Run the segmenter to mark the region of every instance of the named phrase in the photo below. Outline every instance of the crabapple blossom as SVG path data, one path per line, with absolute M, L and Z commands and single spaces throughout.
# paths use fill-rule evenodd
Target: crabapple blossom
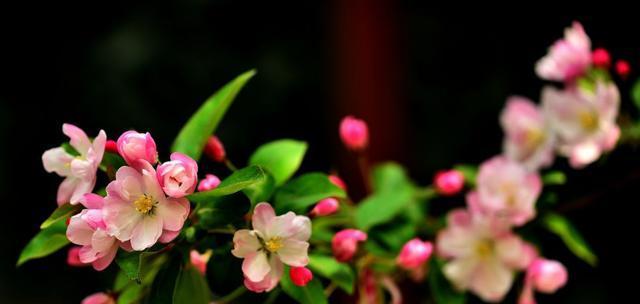
M 81 304 L 116 304 L 116 302 L 114 298 L 110 295 L 103 292 L 98 292 L 100 293 L 95 293 L 88 296 L 82 300 Z
M 311 211 L 310 214 L 314 216 L 326 216 L 335 213 L 339 208 L 339 203 L 337 199 L 335 198 L 327 198 L 320 200 L 314 207 Z
M 300 286 L 306 286 L 313 278 L 313 274 L 308 268 L 304 267 L 291 267 L 289 273 L 291 280 L 295 285 Z
M 534 298 L 534 290 L 544 293 L 553 293 L 566 284 L 568 278 L 568 274 L 566 268 L 559 261 L 549 260 L 542 258 L 536 258 L 529 266 L 526 273 L 524 286 L 518 302 L 520 304 L 535 304 L 536 302 Z
M 58 206 L 68 202 L 72 204 L 77 204 L 85 193 L 90 193 L 94 188 L 96 181 L 96 173 L 103 157 L 105 147 L 106 135 L 102 129 L 92 143 L 83 130 L 71 124 L 63 124 L 62 129 L 63 133 L 70 138 L 70 145 L 80 154 L 76 156 L 70 154 L 61 147 L 49 149 L 43 153 L 42 158 L 43 165 L 46 171 L 50 173 L 53 172 L 65 178 L 58 188 L 57 199 Z
M 543 79 L 555 81 L 571 81 L 585 73 L 591 63 L 591 42 L 589 38 L 586 34 L 581 24 L 577 22 L 573 22 L 572 27 L 565 29 L 564 38 L 557 41 L 550 47 L 548 53 L 536 63 L 535 71 L 538 76 Z
M 117 140 L 117 148 L 119 153 L 124 159 L 129 166 L 139 169 L 140 162 L 137 160 L 144 160 L 153 165 L 158 161 L 158 155 L 155 142 L 149 133 L 141 133 L 131 130 L 123 133 Z
M 552 87 L 543 88 L 542 97 L 543 108 L 555 132 L 558 136 L 559 144 L 558 150 L 560 154 L 567 156 L 572 167 L 581 168 L 593 162 L 604 152 L 613 149 L 620 135 L 620 130 L 616 123 L 620 101 L 620 94 L 615 84 L 596 81 L 594 91 L 580 87 L 572 88 L 561 91 Z
M 528 169 L 533 171 L 543 167 L 547 167 L 553 162 L 555 137 L 541 109 L 536 106 L 533 102 L 523 97 L 515 96 L 509 98 L 505 107 L 500 117 L 500 122 L 505 134 L 503 149 L 505 156 L 523 164 Z
M 471 210 L 486 214 L 490 216 L 494 216 L 506 223 L 518 226 L 522 225 L 535 217 L 536 212 L 535 207 L 535 203 L 541 192 L 542 187 L 542 183 L 538 173 L 527 171 L 522 165 L 503 156 L 496 156 L 486 161 L 480 165 L 479 172 L 477 178 L 477 190 L 469 193 L 467 196 L 467 203 Z
M 87 208 L 70 218 L 66 233 L 67 238 L 73 243 L 82 247 L 78 253 L 79 261 L 86 264 L 91 263 L 95 270 L 101 271 L 106 268 L 114 259 L 120 244 L 117 239 L 109 234 L 104 219 L 102 209 L 105 203 L 103 198 L 97 194 L 88 193 L 83 196 L 81 203 Z
M 430 257 L 433 251 L 433 244 L 427 241 L 423 241 L 418 238 L 414 238 L 405 244 L 402 248 L 400 253 L 396 259 L 396 263 L 403 268 L 408 270 L 412 270 L 421 267 Z
M 157 171 L 157 177 L 160 185 L 167 195 L 174 198 L 181 198 L 192 193 L 196 188 L 198 180 L 197 175 L 198 167 L 196 162 L 188 156 L 178 152 L 173 152 L 170 157 L 170 161 L 165 162 L 158 166 Z
M 205 178 L 201 180 L 198 186 L 198 191 L 206 191 L 215 189 L 221 182 L 219 178 L 216 176 L 212 174 L 206 174 Z
M 208 250 L 204 253 L 200 253 L 196 250 L 191 250 L 190 253 L 190 261 L 193 266 L 203 275 L 205 275 L 206 274 L 207 264 L 212 255 L 212 251 Z
M 80 259 L 80 252 L 82 248 L 81 246 L 73 246 L 68 250 L 67 259 L 67 263 L 69 266 L 76 267 L 82 267 L 90 265 L 87 263 L 83 263 Z
M 457 209 L 449 212 L 447 227 L 438 233 L 436 243 L 438 254 L 449 260 L 443 267 L 443 273 L 453 284 L 458 290 L 469 290 L 487 302 L 499 302 L 506 294 L 514 281 L 514 271 L 525 269 L 530 262 L 530 258 L 526 253 L 525 243 L 516 235 L 506 229 L 492 218 L 479 213 L 474 213 L 464 209 Z
M 362 231 L 354 229 L 345 229 L 336 233 L 332 239 L 332 248 L 333 254 L 336 259 L 341 262 L 346 262 L 352 259 L 356 252 L 358 248 L 358 243 L 367 240 L 367 234 Z
M 362 120 L 356 118 L 352 116 L 347 116 L 341 121 L 340 128 L 340 136 L 345 146 L 350 149 L 356 151 L 362 150 L 367 147 L 368 141 L 368 128 L 366 122 Z
M 309 246 L 308 240 L 311 233 L 311 222 L 307 216 L 298 216 L 292 212 L 277 216 L 270 204 L 262 202 L 256 205 L 252 218 L 253 230 L 243 229 L 235 232 L 233 240 L 234 246 L 232 254 L 239 258 L 244 258 L 242 268 L 245 278 L 245 286 L 250 290 L 257 292 L 269 291 L 277 285 L 282 275 L 283 269 L 283 263 L 293 267 L 305 267 L 308 263 L 308 255 L 307 251 Z
M 447 170 L 438 172 L 434 177 L 433 183 L 435 187 L 436 191 L 442 195 L 448 196 L 457 194 L 463 189 L 465 180 L 463 174 L 456 170 Z
M 128 166 L 121 167 L 116 173 L 116 179 L 107 185 L 107 195 L 103 209 L 104 217 L 108 232 L 122 242 L 130 241 L 132 249 L 138 251 L 151 247 L 158 241 L 163 242 L 168 242 L 177 236 L 189 214 L 190 206 L 187 198 L 172 198 L 165 195 L 157 179 L 157 175 L 153 167 L 146 160 L 138 160 L 140 171 Z
M 204 152 L 208 156 L 213 160 L 217 162 L 223 162 L 226 158 L 226 152 L 224 146 L 217 136 L 211 136 L 207 141 Z

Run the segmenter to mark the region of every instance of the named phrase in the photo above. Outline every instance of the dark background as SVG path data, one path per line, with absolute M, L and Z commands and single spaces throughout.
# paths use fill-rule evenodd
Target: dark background
M 0 117 L 0 303 L 77 303 L 85 296 L 109 286 L 111 277 L 86 268 L 67 268 L 64 250 L 46 259 L 29 262 L 17 270 L 14 266 L 20 251 L 55 206 L 55 194 L 60 178 L 42 170 L 41 153 L 65 140 L 60 128 L 63 122 L 75 123 L 93 136 L 102 128 L 112 140 L 125 130 L 151 131 L 165 159 L 171 142 L 186 119 L 215 89 L 245 70 L 257 67 L 258 73 L 236 100 L 217 132 L 235 163 L 243 163 L 256 146 L 269 140 L 286 137 L 308 140 L 310 149 L 302 170 L 336 170 L 354 185 L 353 196 L 361 196 L 353 159 L 341 146 L 336 132 L 340 118 L 351 113 L 368 120 L 372 134 L 370 156 L 374 161 L 389 160 L 401 161 L 420 184 L 428 184 L 434 172 L 457 163 L 477 163 L 500 152 L 502 136 L 497 119 L 506 97 L 515 93 L 536 99 L 543 84 L 533 73 L 534 63 L 573 20 L 582 21 L 595 46 L 607 46 L 616 58 L 627 58 L 637 70 L 640 41 L 633 39 L 637 26 L 633 19 L 613 16 L 527 16 L 523 14 L 461 16 L 457 14 L 437 15 L 411 1 L 384 1 L 334 0 L 303 5 L 298 1 L 272 2 L 183 0 L 146 3 L 43 4 L 27 3 L 2 10 Z M 588 207 L 567 212 L 600 257 L 600 265 L 594 269 L 573 257 L 555 237 L 546 239 L 545 255 L 569 265 L 570 283 L 555 296 L 538 298 L 544 303 L 605 303 L 623 299 L 634 288 L 632 280 L 624 280 L 625 273 L 638 273 L 635 251 L 637 211 L 636 186 L 640 181 L 627 178 L 640 167 L 635 147 L 621 147 L 604 160 L 569 176 L 569 185 L 560 190 L 560 203 L 587 197 Z M 624 109 L 631 109 L 628 94 L 630 82 L 620 82 Z M 556 167 L 566 168 L 566 160 L 559 160 Z

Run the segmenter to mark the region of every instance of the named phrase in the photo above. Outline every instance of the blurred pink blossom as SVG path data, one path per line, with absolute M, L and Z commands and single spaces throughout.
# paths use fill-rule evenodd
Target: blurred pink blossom
M 191 250 L 190 253 L 190 261 L 193 266 L 203 275 L 206 275 L 207 264 L 212 255 L 212 251 L 208 250 L 204 253 L 200 253 L 196 250 Z
M 165 162 L 158 166 L 157 171 L 157 178 L 164 192 L 169 196 L 175 198 L 181 198 L 194 192 L 198 182 L 197 174 L 198 170 L 197 164 L 193 159 L 188 156 L 178 152 L 173 152 L 170 157 L 170 161 Z
M 418 238 L 414 238 L 405 244 L 396 259 L 396 263 L 403 268 L 408 270 L 412 270 L 420 267 L 430 258 L 433 251 L 433 244 L 427 241 L 423 241 Z
M 536 63 L 536 73 L 540 78 L 548 80 L 569 82 L 582 75 L 586 72 L 591 63 L 591 43 L 582 26 L 579 22 L 574 22 L 570 28 L 565 29 L 564 38 L 557 41 L 551 46 L 548 53 Z
M 465 181 L 463 173 L 453 169 L 452 170 L 442 171 L 436 173 L 433 183 L 437 192 L 443 195 L 448 195 L 446 196 L 454 195 L 458 193 L 463 189 Z
M 343 142 L 346 147 L 352 150 L 357 151 L 365 149 L 368 143 L 368 127 L 365 121 L 356 118 L 352 116 L 347 116 L 341 121 L 340 128 L 340 136 Z
M 313 274 L 308 268 L 304 267 L 291 267 L 289 273 L 291 279 L 294 284 L 298 286 L 306 286 L 313 278 Z
M 221 182 L 219 178 L 216 176 L 212 174 L 206 174 L 205 178 L 201 180 L 198 186 L 198 191 L 206 191 L 215 189 Z
M 557 290 L 565 285 L 568 279 L 568 274 L 566 268 L 560 262 L 541 258 L 537 258 L 529 266 L 526 273 L 524 286 L 518 302 L 520 304 L 535 304 L 536 302 L 534 298 L 534 290 L 544 293 L 555 293 Z
M 81 304 L 116 304 L 116 303 L 115 299 L 111 296 L 103 292 L 98 292 L 100 293 L 95 293 L 86 297 L 86 298 L 82 300 Z
M 341 262 L 346 262 L 352 259 L 356 252 L 358 247 L 358 242 L 364 242 L 367 238 L 367 234 L 362 231 L 354 229 L 345 229 L 340 231 L 335 234 L 332 240 L 332 246 L 333 254 L 336 259 Z
M 326 198 L 321 200 L 314 206 L 315 207 L 311 210 L 310 214 L 314 216 L 325 216 L 330 215 L 338 211 L 339 207 L 339 203 L 337 199 L 335 198 Z
M 601 68 L 608 69 L 611 64 L 611 57 L 609 53 L 606 49 L 602 48 L 598 48 L 593 51 L 592 56 L 592 60 L 594 65 Z

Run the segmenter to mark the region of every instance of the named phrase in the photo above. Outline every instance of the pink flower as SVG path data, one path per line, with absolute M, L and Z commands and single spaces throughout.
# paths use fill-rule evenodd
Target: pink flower
M 318 202 L 315 206 L 311 211 L 310 214 L 314 216 L 325 216 L 330 215 L 336 212 L 339 208 L 339 203 L 337 199 L 335 198 L 325 198 Z
M 206 174 L 205 178 L 201 180 L 198 186 L 198 191 L 206 191 L 215 189 L 221 182 L 219 178 L 216 176 L 212 174 Z
M 144 160 L 153 165 L 158 161 L 158 156 L 155 142 L 149 133 L 144 134 L 131 130 L 122 134 L 117 141 L 117 148 L 119 153 L 124 159 L 129 166 L 139 169 L 140 162 L 137 160 Z
M 438 253 L 449 260 L 442 269 L 444 274 L 459 290 L 469 290 L 477 295 L 486 302 L 499 302 L 506 294 L 514 281 L 514 271 L 524 269 L 530 261 L 525 253 L 525 243 L 517 236 L 508 230 L 504 229 L 491 218 L 477 213 L 472 213 L 464 209 L 455 209 L 448 214 L 448 226 L 438 233 L 436 244 Z
M 347 191 L 347 187 L 346 184 L 338 175 L 332 174 L 333 175 L 329 175 L 329 179 L 332 183 L 345 191 Z
M 551 47 L 548 54 L 539 60 L 536 64 L 536 72 L 539 77 L 543 79 L 557 81 L 571 81 L 585 73 L 591 63 L 591 42 L 580 23 L 574 22 L 571 28 L 565 29 L 565 34 L 564 38 L 555 42 Z
M 341 121 L 340 128 L 340 136 L 345 146 L 350 149 L 356 151 L 362 150 L 367 147 L 368 141 L 368 129 L 367 125 L 363 120 L 357 119 L 352 116 L 347 116 Z
M 157 169 L 157 176 L 161 187 L 168 196 L 175 198 L 181 198 L 192 193 L 195 189 L 198 181 L 197 175 L 198 167 L 196 162 L 190 157 L 178 152 L 173 152 L 170 157 L 171 161 L 162 163 Z
M 537 258 L 534 262 L 529 265 L 525 278 L 525 283 L 519 299 L 519 304 L 535 304 L 536 302 L 534 298 L 534 290 L 544 293 L 555 293 L 560 288 L 565 285 L 568 279 L 568 274 L 566 269 L 560 262 L 541 258 Z
M 226 157 L 226 152 L 224 146 L 217 136 L 211 136 L 208 140 L 204 150 L 205 154 L 209 156 L 213 160 L 217 162 L 221 162 L 225 161 Z
M 291 267 L 289 273 L 291 279 L 294 284 L 302 287 L 307 285 L 313 278 L 313 274 L 308 268 L 304 267 Z
M 519 226 L 524 224 L 535 217 L 536 212 L 535 207 L 535 203 L 540 194 L 542 187 L 542 182 L 537 172 L 529 172 L 521 165 L 513 161 L 501 156 L 497 156 L 488 160 L 481 164 L 477 178 L 477 190 L 472 192 L 467 195 L 467 202 L 471 210 L 487 214 L 491 216 L 495 216 L 508 224 Z
M 414 238 L 405 244 L 402 249 L 400 253 L 396 259 L 396 263 L 400 266 L 408 270 L 412 270 L 421 267 L 430 257 L 433 251 L 433 244 L 427 241 L 423 241 L 418 238 Z
M 94 188 L 96 181 L 96 174 L 103 157 L 105 146 L 106 136 L 105 132 L 101 130 L 98 135 L 92 143 L 83 130 L 71 124 L 63 124 L 62 132 L 70 138 L 70 145 L 81 155 L 75 156 L 68 153 L 61 147 L 51 149 L 44 152 L 42 159 L 44 167 L 47 172 L 53 172 L 65 178 L 58 188 L 57 199 L 58 206 L 68 202 L 72 204 L 77 204 L 85 193 L 90 193 Z
M 606 49 L 602 48 L 598 48 L 594 50 L 592 54 L 592 58 L 593 64 L 597 67 L 605 68 L 605 69 L 609 68 L 609 67 L 611 63 L 611 57 L 609 53 Z
M 620 134 L 620 130 L 616 123 L 620 101 L 620 94 L 615 84 L 597 81 L 593 92 L 582 88 L 572 88 L 561 91 L 551 87 L 546 87 L 542 93 L 542 101 L 545 114 L 548 118 L 554 131 L 558 135 L 559 145 L 559 153 L 568 157 L 572 167 L 581 168 L 594 161 L 604 152 L 614 148 Z
M 67 237 L 72 243 L 82 246 L 78 254 L 80 262 L 86 264 L 91 263 L 96 270 L 100 271 L 105 269 L 114 259 L 120 243 L 115 238 L 108 234 L 104 220 L 102 209 L 104 206 L 104 199 L 99 195 L 88 193 L 83 196 L 81 202 L 87 209 L 82 210 L 80 213 L 71 217 L 66 233 Z
M 621 59 L 616 61 L 615 68 L 617 74 L 623 79 L 627 77 L 631 71 L 631 68 L 629 62 Z
M 211 250 L 207 250 L 205 253 L 201 254 L 197 251 L 195 250 L 191 250 L 190 253 L 190 261 L 193 266 L 203 275 L 206 275 L 207 264 L 210 258 L 211 258 L 212 252 Z
M 332 240 L 332 246 L 333 254 L 336 259 L 341 262 L 346 262 L 352 259 L 355 254 L 357 250 L 357 243 L 367 240 L 367 234 L 362 231 L 354 229 L 344 229 L 335 234 Z
M 295 215 L 292 211 L 278 217 L 269 203 L 260 203 L 255 207 L 252 219 L 253 230 L 244 229 L 236 231 L 233 241 L 235 246 L 231 253 L 238 258 L 244 258 L 242 268 L 245 278 L 245 286 L 255 292 L 271 291 L 278 283 L 283 272 L 283 263 L 293 267 L 305 267 L 308 263 L 307 251 L 309 246 L 308 240 L 311 233 L 311 222 L 308 217 Z
M 514 96 L 509 98 L 500 118 L 501 125 L 505 133 L 505 137 L 503 147 L 505 155 L 511 159 L 521 163 L 530 170 L 536 170 L 542 167 L 547 167 L 553 162 L 555 137 L 548 124 L 541 110 L 533 102 L 526 98 Z
M 433 183 L 435 187 L 436 191 L 442 195 L 449 196 L 454 195 L 458 193 L 463 189 L 465 180 L 463 175 L 461 172 L 451 169 L 453 170 L 440 171 L 435 175 Z
M 82 247 L 80 246 L 72 246 L 68 251 L 67 259 L 67 263 L 69 266 L 76 267 L 82 267 L 90 265 L 87 263 L 83 263 L 80 259 L 80 252 Z
M 115 299 L 111 296 L 103 292 L 99 292 L 86 297 L 81 303 L 82 304 L 116 304 L 116 303 Z
M 189 213 L 190 207 L 188 200 L 184 198 L 174 198 L 166 197 L 157 179 L 155 169 L 146 161 L 139 159 L 141 171 L 125 166 L 121 167 L 116 174 L 116 179 L 107 186 L 107 194 L 103 211 L 108 232 L 122 242 L 130 241 L 132 249 L 139 251 L 150 247 L 158 241 L 167 242 L 176 237 L 181 229 Z

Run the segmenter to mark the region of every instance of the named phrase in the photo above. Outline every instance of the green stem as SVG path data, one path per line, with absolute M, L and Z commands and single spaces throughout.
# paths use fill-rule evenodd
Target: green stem
M 239 287 L 227 295 L 215 302 L 217 303 L 230 303 L 237 298 L 245 293 L 248 290 L 243 286 L 241 286 Z
M 237 171 L 237 169 L 235 165 L 227 158 L 225 158 L 224 163 L 229 170 L 233 172 Z
M 279 288 L 277 288 L 269 294 L 268 298 L 265 300 L 264 304 L 270 304 L 275 303 L 281 291 L 281 289 Z

